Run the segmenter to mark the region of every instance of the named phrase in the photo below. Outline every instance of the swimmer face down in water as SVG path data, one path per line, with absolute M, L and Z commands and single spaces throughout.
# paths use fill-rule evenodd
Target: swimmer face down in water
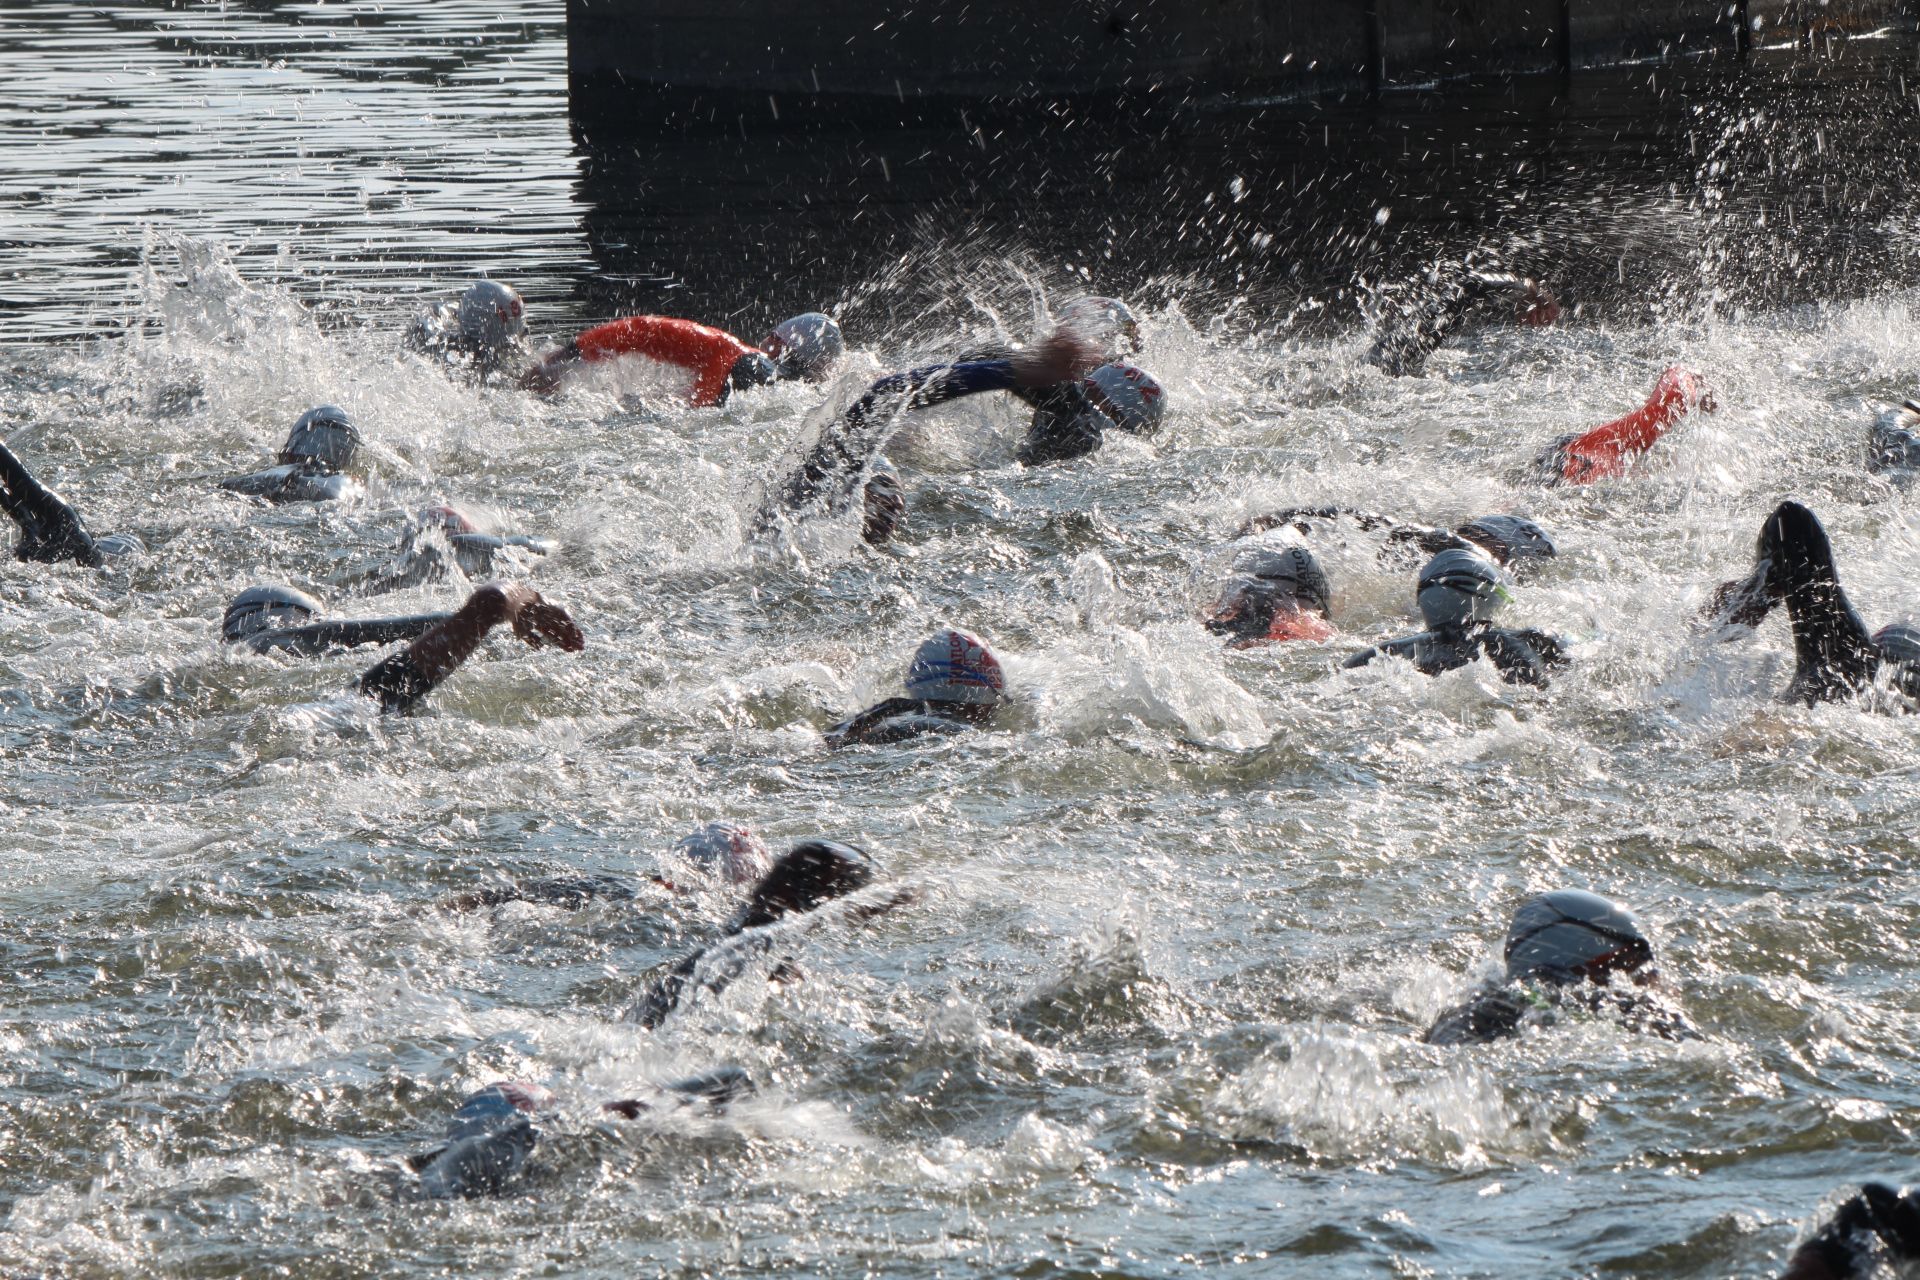
M 905 679 L 907 696 L 890 698 L 827 730 L 824 737 L 829 749 L 860 745 L 888 745 L 932 734 L 950 734 L 988 725 L 1005 702 L 1005 679 L 999 663 L 985 643 L 969 633 L 948 629 L 936 633 L 921 644 L 909 665 Z

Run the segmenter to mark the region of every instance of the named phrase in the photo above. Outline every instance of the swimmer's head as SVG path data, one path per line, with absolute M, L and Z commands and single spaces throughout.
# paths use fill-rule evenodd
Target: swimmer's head
M 223 615 L 222 636 L 223 642 L 234 643 L 262 631 L 304 625 L 324 610 L 323 606 L 315 597 L 285 586 L 256 586 L 242 591 L 231 600 Z
M 1895 687 L 1909 697 L 1920 698 L 1920 625 L 1910 621 L 1888 625 L 1873 635 L 1872 641 L 1884 664 L 1890 667 Z
M 735 361 L 727 376 L 727 386 L 732 392 L 768 385 L 781 379 L 781 374 L 776 362 L 760 351 L 746 351 Z
M 344 410 L 335 405 L 323 405 L 307 411 L 296 421 L 277 459 L 280 464 L 305 463 L 332 473 L 341 473 L 350 469 L 362 442 L 360 433 Z
M 1150 435 L 1159 428 L 1167 406 L 1164 390 L 1154 377 L 1129 361 L 1117 360 L 1093 369 L 1079 384 L 1087 397 L 1113 425 L 1135 434 Z
M 520 342 L 527 333 L 524 302 L 514 289 L 494 281 L 481 280 L 468 287 L 460 297 L 457 310 L 460 338 L 467 346 L 477 352 L 491 352 Z
M 925 701 L 993 706 L 1004 698 L 1005 680 L 999 663 L 983 641 L 965 632 L 949 629 L 936 633 L 921 644 L 907 670 L 905 683 L 909 696 Z
M 1508 599 L 1509 576 L 1489 556 L 1477 550 L 1449 549 L 1434 556 L 1420 571 L 1417 584 L 1417 603 L 1429 629 L 1436 631 L 1458 630 L 1472 623 L 1490 620 Z
M 1132 310 L 1122 301 L 1108 297 L 1089 296 L 1077 299 L 1063 307 L 1058 316 L 1059 325 L 1092 343 L 1107 357 L 1112 358 L 1137 353 L 1142 349 L 1139 322 Z
M 421 526 L 427 528 L 437 528 L 448 534 L 470 534 L 480 532 L 478 525 L 464 512 L 455 506 L 444 504 L 422 508 L 418 513 L 418 520 Z
M 897 474 L 883 462 L 876 466 L 864 487 L 863 504 L 864 511 L 862 537 L 868 544 L 878 546 L 891 540 L 905 521 L 907 510 L 904 493 Z
M 1456 529 L 1458 536 L 1481 547 L 1503 566 L 1515 561 L 1536 558 L 1551 558 L 1557 555 L 1557 548 L 1544 529 L 1532 520 L 1510 515 L 1482 516 Z
M 1559 890 L 1534 897 L 1517 909 L 1504 947 L 1509 980 L 1533 979 L 1563 985 L 1587 981 L 1605 984 L 1612 975 L 1633 973 L 1652 963 L 1653 949 L 1630 914 L 1614 903 L 1585 891 Z
M 823 381 L 844 353 L 845 345 L 841 329 L 833 319 L 823 313 L 811 312 L 790 318 L 775 326 L 762 343 L 762 349 L 773 361 L 780 377 Z
M 1282 638 L 1324 638 L 1328 629 L 1318 626 L 1303 628 L 1292 622 L 1276 629 L 1276 620 L 1286 621 L 1283 615 L 1313 615 L 1325 620 L 1331 613 L 1330 583 L 1316 558 L 1302 545 L 1243 548 L 1232 561 L 1232 574 L 1204 622 L 1209 630 L 1249 643 Z
M 700 869 L 706 876 L 732 884 L 742 885 L 754 883 L 772 868 L 772 856 L 764 840 L 748 826 L 728 822 L 710 822 L 690 833 L 675 843 L 671 852 L 677 860 Z
M 741 929 L 757 927 L 793 914 L 805 912 L 870 885 L 878 874 L 878 868 L 861 848 L 833 841 L 806 841 L 792 847 L 759 883 L 735 925 Z

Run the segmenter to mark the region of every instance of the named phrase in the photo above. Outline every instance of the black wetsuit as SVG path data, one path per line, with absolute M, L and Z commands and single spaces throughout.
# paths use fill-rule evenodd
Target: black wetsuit
M 1898 1191 L 1882 1183 L 1868 1183 L 1841 1205 L 1818 1233 L 1795 1252 L 1796 1267 L 1806 1258 L 1817 1258 L 1834 1280 L 1863 1280 L 1880 1272 L 1874 1244 L 1877 1240 L 1890 1262 L 1898 1266 L 1920 1260 L 1920 1196 L 1906 1189 Z
M 268 627 L 237 638 L 237 642 L 258 653 L 285 652 L 305 657 L 319 656 L 360 646 L 413 640 L 451 616 L 446 612 L 387 618 L 331 620 L 288 627 Z
M 1104 442 L 1104 429 L 1109 426 L 1126 429 L 1106 416 L 1088 395 L 1081 381 L 1073 380 L 1035 388 L 1007 388 L 1034 410 L 1027 433 L 1016 449 L 1016 460 L 1023 466 L 1032 467 L 1079 458 L 1097 451 Z M 1010 359 L 1012 352 L 1008 348 L 987 348 L 958 357 L 960 363 Z
M 1584 983 L 1559 984 L 1534 981 L 1506 983 L 1482 989 L 1466 1002 L 1444 1012 L 1422 1038 L 1428 1043 L 1439 1045 L 1481 1044 L 1517 1035 L 1530 1014 L 1546 1020 L 1569 1009 L 1615 1017 L 1631 1029 L 1672 1039 L 1694 1038 L 1697 1033 L 1683 1013 L 1654 995 L 1613 986 Z
M 276 464 L 270 468 L 221 481 L 219 486 L 225 490 L 278 503 L 288 502 L 333 501 L 344 497 L 354 486 L 353 478 L 316 459 L 304 459 Z
M 1754 571 L 1745 582 L 1724 586 L 1718 595 L 1731 620 L 1755 626 L 1777 605 L 1784 603 L 1790 616 L 1797 666 L 1786 698 L 1807 704 L 1844 699 L 1869 686 L 1883 658 L 1839 582 L 1830 539 L 1817 517 L 1799 502 L 1783 502 L 1762 524 Z
M 1366 358 L 1391 376 L 1419 375 L 1430 355 L 1470 318 L 1474 311 L 1489 299 L 1512 296 L 1526 287 L 1524 279 L 1510 272 L 1459 263 L 1441 263 L 1427 269 L 1423 279 L 1383 295 L 1374 342 Z
M 77 510 L 52 490 L 40 483 L 5 445 L 0 442 L 0 505 L 21 530 L 13 552 L 20 561 L 54 563 L 71 560 L 85 567 L 99 568 L 105 560 L 101 550 L 88 532 Z
M 883 745 L 901 742 L 929 734 L 955 734 L 988 724 L 996 708 L 995 704 L 950 702 L 897 697 L 886 700 L 828 729 L 823 736 L 830 748 L 857 745 Z
M 638 897 L 638 891 L 632 879 L 606 874 L 582 874 L 546 878 L 522 884 L 495 886 L 454 895 L 442 904 L 449 909 L 460 911 L 496 907 L 519 901 L 538 902 L 576 911 L 597 900 L 632 901 Z
M 718 993 L 742 974 L 750 962 L 780 944 L 783 939 L 767 927 L 791 916 L 802 914 L 872 884 L 878 870 L 864 852 L 852 846 L 826 841 L 807 841 L 791 848 L 755 887 L 745 907 L 719 942 L 690 954 L 654 981 L 630 1015 L 644 1027 L 656 1027 L 679 1006 L 689 986 Z
M 447 366 L 449 370 L 462 370 L 473 383 L 484 384 L 497 376 L 504 381 L 514 380 L 537 362 L 524 338 L 493 346 L 472 343 L 462 333 L 459 320 L 459 299 L 440 304 L 416 317 L 402 337 L 401 348 Z
M 1483 656 L 1491 660 L 1507 682 L 1547 687 L 1550 669 L 1564 664 L 1563 644 L 1558 638 L 1536 629 L 1499 628 L 1483 622 L 1459 629 L 1436 630 L 1388 641 L 1355 654 L 1342 663 L 1347 669 L 1363 666 L 1382 656 L 1405 657 L 1424 674 L 1433 675 L 1462 667 Z

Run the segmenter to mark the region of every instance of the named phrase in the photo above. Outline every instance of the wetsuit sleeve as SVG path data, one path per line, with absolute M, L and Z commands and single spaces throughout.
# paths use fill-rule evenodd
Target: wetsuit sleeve
M 910 698 L 893 698 L 876 705 L 830 729 L 823 735 L 830 749 L 854 745 L 883 745 L 904 741 L 930 733 L 954 732 L 968 727 L 966 723 L 953 717 L 941 715 L 934 704 Z
M 1505 272 L 1457 270 L 1431 273 L 1421 286 L 1387 304 L 1367 359 L 1386 373 L 1396 376 L 1418 375 L 1432 353 L 1463 325 L 1483 301 L 1509 288 L 1521 287 L 1522 280 Z
M 1564 662 L 1562 641 L 1546 633 L 1531 629 L 1516 630 L 1495 629 L 1481 638 L 1481 649 L 1508 682 L 1544 688 L 1549 684 L 1549 669 Z
M 925 366 L 880 379 L 834 423 L 829 425 L 798 467 L 780 484 L 773 501 L 781 511 L 792 512 L 814 502 L 823 502 L 834 514 L 848 509 L 862 473 L 872 463 L 894 428 L 896 415 L 984 392 L 1011 389 L 1017 382 L 1011 361 L 990 361 L 967 364 Z M 769 522 L 769 513 L 763 511 L 759 524 L 764 528 Z
M 258 653 L 285 651 L 304 656 L 315 656 L 332 651 L 372 644 L 382 644 L 414 639 L 450 617 L 446 612 L 391 618 L 329 621 L 301 626 L 266 630 L 246 638 L 247 647 Z
M 14 550 L 19 560 L 55 563 L 70 560 L 90 568 L 99 568 L 105 559 L 73 507 L 37 480 L 4 443 L 0 443 L 0 486 L 6 512 L 20 527 L 21 537 Z
M 1828 535 L 1813 512 L 1797 502 L 1781 503 L 1763 527 L 1759 549 L 1769 584 L 1788 608 L 1796 651 L 1796 671 L 1787 697 L 1809 704 L 1845 698 L 1869 684 L 1881 660 L 1868 631 L 1840 585 Z
M 581 359 L 591 362 L 631 354 L 683 368 L 696 375 L 688 400 L 694 407 L 710 407 L 721 402 L 727 392 L 728 376 L 738 359 L 753 349 L 730 333 L 688 320 L 661 316 L 633 316 L 610 322 L 580 333 L 570 347 Z
M 1836 1210 L 1833 1218 L 1796 1252 L 1789 1275 L 1827 1275 L 1837 1280 L 1874 1274 L 1874 1260 L 1870 1251 L 1858 1247 L 1865 1236 L 1877 1238 L 1897 1265 L 1920 1258 L 1920 1208 L 1911 1192 L 1899 1191 L 1880 1183 L 1869 1183 Z M 1806 1264 L 1817 1261 L 1825 1273 Z
M 408 651 L 403 650 L 387 657 L 363 674 L 359 683 L 359 692 L 378 703 L 382 712 L 404 711 L 409 709 L 431 692 L 437 682 L 431 679 L 412 662 Z

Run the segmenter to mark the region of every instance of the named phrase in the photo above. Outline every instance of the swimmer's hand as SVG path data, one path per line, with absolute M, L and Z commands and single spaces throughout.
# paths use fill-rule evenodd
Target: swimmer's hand
M 536 593 L 526 591 L 532 597 L 512 614 L 512 623 L 515 635 L 530 648 L 539 649 L 551 643 L 568 652 L 580 652 L 585 648 L 584 634 L 564 609 L 545 601 Z
M 1016 385 L 1024 389 L 1050 386 L 1076 379 L 1101 364 L 1101 356 L 1097 345 L 1068 329 L 1059 329 L 1032 348 L 1011 355 Z
M 1523 325 L 1533 327 L 1547 327 L 1553 325 L 1561 316 L 1561 307 L 1551 291 L 1532 278 L 1527 278 L 1522 283 L 1522 287 L 1516 301 L 1516 321 Z

